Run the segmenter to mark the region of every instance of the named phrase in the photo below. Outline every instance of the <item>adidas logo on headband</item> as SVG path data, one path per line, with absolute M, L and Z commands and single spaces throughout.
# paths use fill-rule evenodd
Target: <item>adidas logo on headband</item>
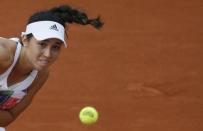
M 56 25 L 56 24 L 53 25 L 49 28 L 52 30 L 59 31 Z

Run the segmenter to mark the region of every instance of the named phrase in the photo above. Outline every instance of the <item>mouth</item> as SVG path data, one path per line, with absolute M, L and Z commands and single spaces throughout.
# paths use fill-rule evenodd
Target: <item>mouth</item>
M 42 66 L 48 66 L 50 62 L 47 60 L 39 60 L 39 64 Z

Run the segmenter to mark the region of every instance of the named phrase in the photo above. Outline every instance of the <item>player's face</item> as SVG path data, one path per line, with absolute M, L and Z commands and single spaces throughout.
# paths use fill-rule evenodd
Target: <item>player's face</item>
M 41 70 L 50 66 L 57 58 L 61 50 L 61 46 L 63 45 L 63 42 L 57 39 L 53 38 L 41 41 L 37 41 L 34 37 L 32 37 L 28 44 L 27 49 L 27 55 L 30 63 L 33 67 L 34 68 L 38 70 Z

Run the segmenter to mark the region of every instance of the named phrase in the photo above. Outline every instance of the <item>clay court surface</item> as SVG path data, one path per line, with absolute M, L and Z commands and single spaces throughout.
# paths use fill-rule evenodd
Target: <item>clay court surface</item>
M 203 4 L 202 0 L 109 0 L 17 0 L 1 0 L 0 9 L 1 18 L 0 23 L 1 28 L 0 33 L 2 37 L 6 37 L 19 36 L 22 31 L 24 31 L 27 18 L 35 11 L 66 3 L 82 9 L 88 13 L 90 17 L 94 17 L 100 14 L 105 22 L 104 28 L 100 31 L 98 31 L 89 26 L 84 27 L 75 25 L 69 26 L 68 48 L 63 50 L 58 61 L 51 68 L 51 75 L 47 82 L 35 97 L 32 104 L 6 129 L 9 131 L 202 131 L 203 129 L 203 68 L 203 35 L 203 14 Z M 96 107 L 100 113 L 100 118 L 97 124 L 90 126 L 85 126 L 80 123 L 78 119 L 78 113 L 81 108 L 87 105 L 91 105 Z

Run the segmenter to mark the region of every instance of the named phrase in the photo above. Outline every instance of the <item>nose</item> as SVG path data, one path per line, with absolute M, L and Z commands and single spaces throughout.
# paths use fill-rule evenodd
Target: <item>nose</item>
M 51 56 L 51 50 L 49 48 L 45 48 L 43 52 L 43 55 L 48 58 L 52 57 Z

